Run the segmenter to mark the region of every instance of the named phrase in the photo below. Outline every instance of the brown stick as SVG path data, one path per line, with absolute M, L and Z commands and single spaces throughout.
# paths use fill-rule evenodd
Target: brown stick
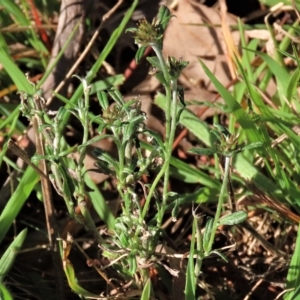
M 30 158 L 27 153 L 16 144 L 13 140 L 9 140 L 8 143 L 8 147 L 14 154 L 20 158 L 35 170 L 41 177 L 46 178 L 48 177 L 41 171 L 41 169 L 31 162 Z
M 45 215 L 49 241 L 54 267 L 55 276 L 55 280 L 57 288 L 57 299 L 65 299 L 63 271 L 62 259 L 61 259 L 59 251 L 58 238 L 59 238 L 57 222 L 54 213 L 54 209 L 53 205 L 52 196 L 51 184 L 48 176 L 41 176 L 41 180 L 42 192 L 44 201 Z M 43 156 L 45 155 L 45 152 L 42 134 L 38 130 L 42 123 L 41 118 L 36 114 L 32 119 L 36 142 L 36 151 L 38 155 Z M 39 159 L 39 168 L 41 172 L 47 175 L 48 173 L 47 165 L 45 159 Z M 42 110 L 40 98 L 36 97 L 34 100 L 38 111 L 41 112 Z

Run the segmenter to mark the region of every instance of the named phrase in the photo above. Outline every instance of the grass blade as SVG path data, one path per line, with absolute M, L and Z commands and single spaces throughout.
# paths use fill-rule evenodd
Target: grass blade
M 286 289 L 293 289 L 293 290 L 286 293 L 284 299 L 286 300 L 299 299 L 300 275 L 300 226 L 298 226 L 298 231 L 295 249 L 290 264 L 288 272 L 287 279 Z
M 0 260 L 0 281 L 3 281 L 4 276 L 8 273 L 14 262 L 19 250 L 20 250 L 26 237 L 27 233 L 27 229 L 23 229 L 25 230 L 21 231 L 11 244 L 9 246 L 2 256 Z
M 230 111 L 244 130 L 250 142 L 257 142 L 261 141 L 260 135 L 254 123 L 249 117 L 238 102 L 235 99 L 228 91 L 217 79 L 212 72 L 208 69 L 204 63 L 200 61 L 200 63 L 205 72 L 209 78 L 215 86 L 217 90 L 222 97 L 226 103 Z
M 195 240 L 196 228 L 197 224 L 196 223 L 196 218 L 194 218 L 193 224 L 193 228 L 191 241 L 190 250 L 186 275 L 185 295 L 185 299 L 188 300 L 192 299 L 196 299 L 196 280 L 194 271 L 194 257 L 193 259 L 194 253 Z
M 23 73 L 19 68 L 13 61 L 10 56 L 7 55 L 3 48 L 0 47 L 0 62 L 15 84 L 17 86 L 18 90 L 28 92 L 26 93 L 31 93 L 32 91 L 32 87 Z
M 148 280 L 147 280 L 145 285 L 141 296 L 141 300 L 148 300 L 150 299 L 151 285 L 151 281 L 149 277 Z
M 0 281 L 0 292 L 1 300 L 13 300 L 13 297 L 12 296 L 4 284 Z
M 0 216 L 0 244 L 3 239 L 14 220 L 17 216 L 23 205 L 32 191 L 38 181 L 38 175 L 31 167 L 27 167 L 17 188 L 7 203 L 5 207 Z

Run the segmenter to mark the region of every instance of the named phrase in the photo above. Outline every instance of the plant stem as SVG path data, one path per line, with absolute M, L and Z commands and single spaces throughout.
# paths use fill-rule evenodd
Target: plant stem
M 87 143 L 88 139 L 89 121 L 88 115 L 89 107 L 89 90 L 88 86 L 85 85 L 87 84 L 83 84 L 84 88 L 84 103 L 83 112 L 81 118 L 82 116 L 83 133 L 83 137 L 82 144 L 83 144 Z M 82 147 L 80 152 L 80 156 L 78 164 L 80 166 L 82 166 L 86 153 L 86 147 Z
M 222 208 L 227 187 L 227 185 L 229 174 L 231 158 L 231 156 L 225 156 L 224 176 L 223 181 L 220 192 L 217 208 L 214 220 L 213 222 L 212 231 L 207 249 L 205 255 L 207 255 L 210 253 L 217 229 L 217 224 L 219 220 L 221 213 Z
M 89 103 L 89 87 L 88 87 L 86 79 L 82 79 L 82 82 L 84 90 L 84 100 L 83 104 L 80 105 L 78 110 L 79 120 L 81 121 L 83 128 L 83 136 L 82 143 L 83 145 L 87 143 L 88 139 L 89 121 L 88 117 Z M 79 206 L 82 200 L 83 202 L 85 198 L 84 171 L 85 173 L 84 166 L 84 159 L 86 155 L 86 147 L 82 147 L 79 152 L 79 155 L 78 164 L 76 168 L 76 172 L 78 179 L 77 203 Z
M 157 44 L 153 44 L 149 45 L 151 46 L 156 55 L 159 60 L 161 69 L 162 69 L 165 81 L 167 84 L 170 83 L 170 77 L 167 65 L 162 53 L 160 46 Z M 165 88 L 167 88 L 166 85 Z
M 164 164 L 161 169 L 160 171 L 154 180 L 152 184 L 147 197 L 143 208 L 142 213 L 140 216 L 139 222 L 141 223 L 144 219 L 148 210 L 150 202 L 150 201 L 158 183 L 161 178 L 164 174 L 167 166 L 168 165 Z
M 88 208 L 87 207 L 87 203 L 86 199 L 84 175 L 85 171 L 84 164 L 84 159 L 86 155 L 86 147 L 81 147 L 80 154 L 76 171 L 78 178 L 77 202 L 84 220 L 84 222 L 87 228 L 92 231 L 99 244 L 103 244 L 103 240 L 98 231 L 93 221 Z M 89 87 L 85 78 L 82 81 L 84 89 L 84 102 L 82 106 L 83 107 L 79 107 L 79 118 L 82 124 L 83 128 L 83 134 L 82 145 L 86 144 L 88 140 L 89 120 L 88 116 L 89 110 Z
M 196 257 L 194 272 L 196 277 L 198 277 L 200 274 L 202 266 L 203 258 L 203 238 L 201 232 L 201 228 L 199 220 L 197 216 L 194 216 L 194 221 L 193 225 L 195 226 L 195 230 L 197 246 L 197 259 Z
M 177 102 L 177 82 L 176 80 L 172 80 L 170 81 L 171 91 L 171 98 L 172 96 L 170 103 L 170 126 L 169 130 L 168 139 L 166 133 L 166 152 L 165 165 L 166 167 L 164 175 L 164 180 L 163 193 L 161 211 L 158 216 L 157 225 L 159 228 L 161 225 L 163 216 L 164 216 L 165 211 L 167 203 L 168 193 L 168 189 L 170 170 L 170 159 L 172 155 L 172 148 L 174 140 L 176 127 Z
M 168 68 L 165 60 L 163 57 L 162 52 L 160 48 L 156 43 L 151 45 L 160 63 L 161 69 L 163 73 L 165 82 L 166 98 L 167 100 L 166 105 L 165 116 L 166 120 L 165 125 L 166 129 L 165 138 L 165 154 L 164 163 L 160 171 L 152 184 L 147 197 L 145 203 L 142 213 L 140 216 L 140 221 L 144 220 L 144 219 L 149 207 L 150 201 L 158 183 L 162 176 L 164 175 L 163 200 L 161 210 L 158 217 L 158 226 L 160 226 L 162 221 L 166 205 L 168 191 L 169 175 L 169 170 L 170 160 L 172 152 L 172 147 L 174 139 L 176 126 L 177 100 L 177 80 L 171 80 Z

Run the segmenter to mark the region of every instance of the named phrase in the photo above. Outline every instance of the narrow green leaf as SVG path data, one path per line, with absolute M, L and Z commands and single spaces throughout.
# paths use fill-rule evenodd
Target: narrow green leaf
M 19 250 L 20 250 L 26 237 L 27 233 L 27 229 L 22 230 L 18 235 L 5 251 L 0 260 L 0 282 L 3 281 L 4 276 L 8 273 L 14 262 Z
M 217 79 L 214 75 L 206 66 L 201 60 L 200 63 L 205 72 L 209 78 L 215 86 L 217 90 L 220 94 L 228 106 L 228 107 L 233 115 L 244 130 L 250 142 L 257 142 L 261 140 L 260 135 L 254 123 L 242 108 L 241 106 L 230 93 Z
M 242 148 L 243 152 L 245 150 L 255 149 L 259 148 L 263 146 L 263 143 L 261 142 L 255 142 L 257 143 L 252 143 L 248 144 Z
M 217 123 L 212 124 L 215 126 L 213 127 L 216 127 L 219 133 L 220 132 L 226 140 L 228 138 L 232 135 L 228 130 L 228 129 L 221 124 Z
M 203 237 L 203 249 L 207 252 L 209 251 L 208 247 L 211 235 L 212 232 L 214 219 L 210 217 L 208 217 L 205 227 L 205 229 Z M 208 252 L 207 254 L 209 254 Z
M 129 267 L 127 271 L 128 271 L 131 276 L 134 276 L 136 272 L 137 268 L 137 263 L 136 256 L 131 254 L 128 256 L 128 260 L 127 260 L 129 264 Z M 123 245 L 127 245 L 126 244 L 128 240 L 127 237 L 124 236 Z
M 177 214 L 178 216 L 180 206 L 179 205 L 179 201 L 176 199 L 174 202 L 175 204 L 173 208 L 171 213 L 172 217 L 172 221 L 175 222 L 177 221 Z
M 36 184 L 38 180 L 38 175 L 31 167 L 27 167 L 27 168 L 21 179 L 17 188 L 7 203 L 5 207 L 0 216 L 0 244 L 14 220 L 17 216 L 23 205 L 32 191 Z
M 217 153 L 217 150 L 214 148 L 191 148 L 188 152 L 199 155 L 213 155 Z
M 99 299 L 99 295 L 93 294 L 89 292 L 79 285 L 76 277 L 74 269 L 71 263 L 69 262 L 67 262 L 65 267 L 64 269 L 68 282 L 69 285 L 72 290 L 80 296 Z
M 12 296 L 4 284 L 0 281 L 0 299 L 3 300 L 13 300 L 13 297 Z
M 103 91 L 99 92 L 97 92 L 97 96 L 100 106 L 103 110 L 105 110 L 109 107 L 109 103 L 107 95 L 107 93 Z
M 235 225 L 240 223 L 246 220 L 248 216 L 247 212 L 243 211 L 238 211 L 233 213 L 232 213 L 223 217 L 218 221 L 218 225 Z
M 289 83 L 290 75 L 283 66 L 282 66 L 270 56 L 264 53 L 258 52 L 256 52 L 267 64 L 269 68 L 272 72 L 276 78 L 276 82 L 279 95 L 280 96 L 286 96 L 287 94 L 287 88 Z
M 112 97 L 112 99 L 122 107 L 125 104 L 124 99 L 121 93 L 117 88 L 113 87 L 111 89 L 107 90 L 108 94 Z
M 147 48 L 147 46 L 143 46 L 139 47 L 136 53 L 135 58 L 137 63 L 139 63 L 143 57 L 145 52 Z
M 295 288 L 293 295 L 291 299 L 292 300 L 300 300 L 300 286 L 299 286 Z
M 194 250 L 195 244 L 196 226 L 197 226 L 196 222 L 196 218 L 194 218 L 193 225 L 192 235 L 190 247 L 190 251 L 189 255 L 188 264 L 186 272 L 186 276 L 185 293 L 185 300 L 196 299 L 196 280 L 194 271 Z
M 157 71 L 156 73 L 155 71 L 155 76 L 161 84 L 165 86 L 166 85 L 168 84 L 166 80 L 165 79 L 164 75 L 162 71 Z
M 118 161 L 113 158 L 109 153 L 105 151 L 100 148 L 95 148 L 92 152 L 93 155 L 99 160 L 101 160 L 107 163 L 112 166 L 113 166 L 114 170 L 118 173 L 119 171 L 119 165 Z
M 21 9 L 19 5 L 17 5 L 14 1 L 10 1 L 2 0 L 0 2 L 1 6 L 5 7 L 6 11 L 10 13 L 14 20 L 14 21 L 20 25 L 27 26 L 29 25 L 29 20 L 24 14 Z
M 16 127 L 15 127 L 17 131 L 23 132 L 26 128 L 23 123 L 18 120 L 19 115 L 20 113 L 20 109 L 19 111 L 20 106 L 16 106 L 16 108 L 12 111 L 11 111 L 8 109 L 6 109 L 7 105 L 5 104 L 0 104 L 0 112 L 5 118 L 5 120 L 1 120 L 0 129 L 0 131 L 7 126 L 9 126 L 15 122 L 14 120 L 17 120 Z
M 297 236 L 295 249 L 291 260 L 289 268 L 287 277 L 286 290 L 292 289 L 292 291 L 289 291 L 285 294 L 284 299 L 286 300 L 299 299 L 300 276 L 300 226 L 298 226 L 298 232 Z
M 159 22 L 161 23 L 163 31 L 164 30 L 165 30 L 168 24 L 171 17 L 172 17 L 169 8 L 166 6 L 162 5 L 159 10 L 158 15 L 157 17 Z
M 98 135 L 91 139 L 87 142 L 78 146 L 78 149 L 81 150 L 81 149 L 99 141 L 106 138 L 112 138 L 113 140 L 113 136 L 109 134 L 106 134 L 102 135 Z
M 150 298 L 151 289 L 152 283 L 151 285 L 151 280 L 152 279 L 148 278 L 144 287 L 143 290 L 142 294 L 140 299 L 143 300 L 149 300 Z
M 90 95 L 92 95 L 100 91 L 106 90 L 112 86 L 117 86 L 121 85 L 124 81 L 125 78 L 123 74 L 117 74 L 119 75 L 111 76 L 104 79 L 106 80 L 101 80 L 94 82 L 90 84 L 91 89 L 90 90 Z
M 127 28 L 125 31 L 125 33 L 129 32 L 134 33 L 139 29 L 135 27 L 129 27 L 131 28 Z
M 216 250 L 212 250 L 214 251 L 211 251 L 211 255 L 212 253 L 216 254 L 221 257 L 224 261 L 228 263 L 228 261 L 227 257 L 220 252 Z
M 243 179 L 252 180 L 265 191 L 278 192 L 278 188 L 276 184 L 269 178 L 261 173 L 259 171 L 244 155 L 243 153 L 239 153 L 241 154 L 237 154 L 234 158 L 234 166 L 239 175 L 240 173 Z
M 300 72 L 299 68 L 297 68 L 290 77 L 286 92 L 286 97 L 288 101 L 291 101 L 292 97 L 297 93 L 297 87 L 299 83 L 300 73 Z
M 17 87 L 19 91 L 23 91 L 29 93 L 33 92 L 32 91 L 32 87 L 23 73 L 18 67 L 12 60 L 10 56 L 7 55 L 4 50 L 0 47 L 0 62 L 13 81 Z
M 155 68 L 156 68 L 156 69 L 161 71 L 162 69 L 158 58 L 156 57 L 147 57 L 147 61 Z

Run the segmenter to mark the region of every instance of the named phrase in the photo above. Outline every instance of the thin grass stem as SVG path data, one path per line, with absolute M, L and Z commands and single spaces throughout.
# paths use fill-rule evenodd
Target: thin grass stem
M 212 233 L 211 233 L 207 249 L 206 254 L 209 254 L 211 250 L 215 237 L 216 232 L 218 227 L 217 224 L 220 218 L 221 212 L 223 205 L 224 200 L 228 182 L 230 168 L 231 156 L 225 156 L 224 176 L 222 185 L 220 191 L 217 208 L 212 228 Z

